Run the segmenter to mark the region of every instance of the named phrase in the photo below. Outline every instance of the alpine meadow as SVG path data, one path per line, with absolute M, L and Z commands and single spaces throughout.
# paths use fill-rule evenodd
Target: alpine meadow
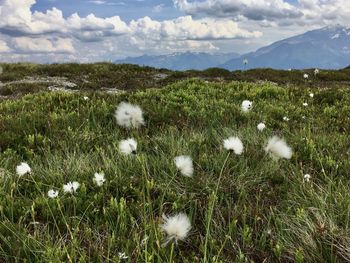
M 19 63 L 15 64 L 1 64 L 0 101 L 0 262 L 256 262 L 350 262 L 350 178 L 349 134 L 350 128 L 350 69 L 338 70 L 301 70 L 283 71 L 263 69 L 232 72 L 220 69 L 181 72 L 128 65 L 118 65 L 106 63 L 86 64 L 61 64 L 43 65 Z

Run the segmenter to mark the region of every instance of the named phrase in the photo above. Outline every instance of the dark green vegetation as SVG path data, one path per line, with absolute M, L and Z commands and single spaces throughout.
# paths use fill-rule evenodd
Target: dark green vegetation
M 0 76 L 0 99 L 5 98 L 18 97 L 30 93 L 47 90 L 47 86 L 58 86 L 71 90 L 100 91 L 105 89 L 122 90 L 136 90 L 151 88 L 160 88 L 172 83 L 190 78 L 199 78 L 205 80 L 217 82 L 244 81 L 251 82 L 268 81 L 276 83 L 283 86 L 295 85 L 309 88 L 314 87 L 333 88 L 346 85 L 350 85 L 350 68 L 339 70 L 323 70 L 315 77 L 313 69 L 305 70 L 296 70 L 288 71 L 268 69 L 255 69 L 244 71 L 230 71 L 218 68 L 212 68 L 202 71 L 191 70 L 187 71 L 172 71 L 165 69 L 157 69 L 149 67 L 142 67 L 134 65 L 119 65 L 108 63 L 84 64 L 60 64 L 42 65 L 25 63 L 11 64 L 0 64 L 4 71 Z M 311 77 L 306 81 L 303 77 L 306 72 Z M 77 86 L 71 87 L 67 86 L 66 80 Z
M 349 178 L 350 164 L 350 95 L 348 87 L 340 80 L 334 89 L 316 88 L 317 84 L 292 85 L 288 88 L 269 83 L 228 82 L 206 82 L 200 78 L 173 83 L 160 89 L 140 90 L 115 94 L 88 92 L 41 92 L 24 96 L 16 100 L 3 100 L 0 104 L 0 262 L 119 262 L 118 252 L 124 252 L 128 257 L 125 262 L 350 262 L 350 182 Z M 70 82 L 92 69 L 120 67 L 106 64 L 77 66 L 72 65 L 40 66 L 34 65 L 31 72 L 14 70 L 15 77 L 7 70 L 24 65 L 4 65 L 3 82 L 32 75 L 66 76 Z M 162 213 L 171 214 L 184 211 L 190 217 L 192 229 L 187 239 L 176 246 L 160 247 L 166 238 L 159 228 Z M 126 130 L 117 126 L 113 115 L 117 104 L 123 100 L 138 104 L 143 108 L 147 125 L 139 130 Z M 273 133 L 283 136 L 294 151 L 292 159 L 275 162 L 262 150 L 266 141 Z M 194 161 L 195 171 L 193 179 L 180 176 L 173 163 L 173 157 L 183 154 L 191 155 Z M 222 140 L 230 136 L 240 136 L 245 146 L 243 156 L 228 155 L 222 146 Z M 132 136 L 139 142 L 139 153 L 134 157 L 122 157 L 118 151 L 118 141 Z M 75 195 L 63 194 L 62 184 L 75 180 L 83 184 Z M 22 161 L 28 162 L 33 172 L 20 178 L 15 173 L 15 167 Z M 112 69 L 106 78 L 91 80 L 96 88 L 107 85 L 117 75 Z M 107 182 L 100 188 L 92 183 L 93 173 L 105 171 Z M 245 98 L 253 101 L 253 110 L 245 115 L 240 111 L 240 104 Z M 47 192 L 50 188 L 59 189 L 59 199 L 48 199 Z M 280 73 L 267 71 L 258 73 L 274 75 L 282 79 L 291 72 Z M 321 73 L 328 78 L 330 84 L 333 77 L 346 71 Z M 256 125 L 263 120 L 268 128 L 262 132 L 257 132 Z M 219 70 L 213 69 L 204 73 L 216 78 Z M 140 69 L 140 76 L 150 74 L 151 69 Z M 304 182 L 303 177 L 306 173 L 311 174 L 311 182 Z M 222 177 L 216 196 L 214 193 L 220 173 Z M 176 75 L 197 73 L 167 72 L 176 79 Z M 282 120 L 284 116 L 290 117 L 289 123 Z M 51 67 L 61 68 L 51 73 Z M 239 74 L 254 74 L 255 70 Z M 310 91 L 315 94 L 314 98 L 309 97 Z M 83 96 L 89 96 L 89 100 L 84 100 Z M 79 85 L 76 89 L 85 89 Z

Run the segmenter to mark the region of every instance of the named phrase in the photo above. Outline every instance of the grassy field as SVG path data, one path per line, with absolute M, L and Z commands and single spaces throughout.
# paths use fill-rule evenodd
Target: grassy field
M 65 65 L 50 66 L 6 64 L 0 79 L 3 83 L 20 80 L 28 76 L 63 76 L 77 84 L 76 92 L 48 92 L 46 84 L 34 84 L 25 92 L 21 92 L 30 84 L 0 87 L 0 91 L 9 90 L 15 95 L 0 101 L 0 262 L 219 262 L 350 262 L 350 256 L 350 140 L 350 91 L 346 83 L 350 77 L 347 71 L 333 72 L 321 72 L 319 77 L 304 81 L 301 72 L 232 72 L 226 79 L 219 74 L 206 78 L 203 72 L 196 76 L 186 73 L 144 69 L 123 75 L 117 70 L 91 75 L 87 73 L 105 65 L 73 67 Z M 163 214 L 170 216 L 179 213 L 187 213 L 192 227 L 185 240 L 161 246 L 168 239 L 161 228 Z M 123 101 L 134 103 L 143 109 L 146 124 L 142 128 L 128 130 L 117 125 L 114 115 L 117 105 Z M 267 141 L 273 134 L 282 137 L 293 150 L 293 158 L 275 161 L 263 151 Z M 137 76 L 150 80 L 134 79 L 144 84 L 113 94 L 96 91 L 103 86 L 118 87 L 118 80 Z M 178 155 L 190 155 L 194 164 L 194 177 L 183 177 L 177 170 L 173 160 Z M 242 156 L 224 150 L 223 140 L 231 136 L 237 136 L 243 141 L 244 149 Z M 124 157 L 118 150 L 119 141 L 133 137 L 138 143 L 137 155 Z M 232 81 L 234 74 L 254 74 L 281 84 L 236 78 L 241 81 Z M 70 181 L 77 181 L 81 184 L 76 193 L 64 195 L 62 185 Z M 16 174 L 16 165 L 26 161 L 33 171 L 21 177 Z M 95 172 L 105 172 L 106 182 L 100 187 L 92 183 Z M 241 102 L 247 99 L 253 102 L 253 109 L 246 113 L 241 111 Z M 91 77 L 88 88 L 77 79 L 84 74 Z M 59 191 L 58 198 L 48 198 L 47 193 L 51 188 Z M 264 73 L 280 79 L 289 78 L 284 84 L 272 78 L 263 77 Z M 150 77 L 161 73 L 168 75 L 161 81 Z M 267 128 L 261 132 L 256 129 L 259 122 L 264 122 Z M 304 179 L 304 174 L 311 174 L 310 182 Z M 181 74 L 198 78 L 182 79 Z M 50 74 L 51 67 L 61 67 Z M 325 78 L 333 74 L 340 78 Z

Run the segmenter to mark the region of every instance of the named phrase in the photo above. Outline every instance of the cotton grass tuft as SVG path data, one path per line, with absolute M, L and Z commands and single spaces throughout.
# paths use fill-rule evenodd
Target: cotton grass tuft
M 241 105 L 241 110 L 244 112 L 249 112 L 252 108 L 252 102 L 248 100 L 244 100 Z
M 257 128 L 259 131 L 263 131 L 266 127 L 267 126 L 263 123 L 259 123 L 257 126 Z
M 144 125 L 144 121 L 142 109 L 139 106 L 124 102 L 121 102 L 118 106 L 115 112 L 115 117 L 117 121 L 118 125 L 119 125 L 126 128 L 138 128 L 143 125 Z
M 232 151 L 237 155 L 241 155 L 243 153 L 244 147 L 242 141 L 237 137 L 229 137 L 229 138 L 224 140 L 223 143 L 225 149 L 231 151 Z
M 102 186 L 105 181 L 105 175 L 102 171 L 102 173 L 95 173 L 94 175 L 93 182 L 98 186 Z
M 66 183 L 68 184 L 63 185 L 63 189 L 64 193 L 73 193 L 71 194 L 75 193 L 80 186 L 80 183 L 75 181 L 71 182 Z
M 31 173 L 31 169 L 29 165 L 25 162 L 22 162 L 21 164 L 16 167 L 16 172 L 19 177 L 20 177 L 28 173 Z
M 265 148 L 266 153 L 270 154 L 270 156 L 276 160 L 280 159 L 281 158 L 290 159 L 292 156 L 292 149 L 287 145 L 285 141 L 277 136 L 274 136 L 269 139 L 267 144 Z
M 193 163 L 191 157 L 189 156 L 181 155 L 183 156 L 178 156 L 174 158 L 174 161 L 177 168 L 181 173 L 183 175 L 187 177 L 192 177 L 194 172 Z
M 137 152 L 137 142 L 132 138 L 131 138 L 124 140 L 120 141 L 119 145 L 119 149 L 120 153 L 124 154 L 125 155 L 136 154 Z
M 188 235 L 189 232 L 191 228 L 191 224 L 189 219 L 187 215 L 183 213 L 179 213 L 179 214 L 169 217 L 168 217 L 163 214 L 162 218 L 164 222 L 161 226 L 162 230 L 166 233 L 168 237 L 165 243 L 163 243 L 163 246 L 167 245 L 170 241 L 175 240 L 176 244 L 179 240 L 184 240 Z

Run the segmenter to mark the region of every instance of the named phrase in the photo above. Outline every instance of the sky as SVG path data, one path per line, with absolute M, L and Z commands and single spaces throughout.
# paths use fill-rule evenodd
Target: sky
M 344 0 L 0 0 L 0 60 L 5 62 L 26 61 L 46 63 L 71 61 L 78 62 L 112 61 L 130 56 L 170 54 L 176 52 L 239 53 L 243 54 L 288 37 L 325 26 L 338 24 L 346 26 L 350 24 L 350 0 Z

